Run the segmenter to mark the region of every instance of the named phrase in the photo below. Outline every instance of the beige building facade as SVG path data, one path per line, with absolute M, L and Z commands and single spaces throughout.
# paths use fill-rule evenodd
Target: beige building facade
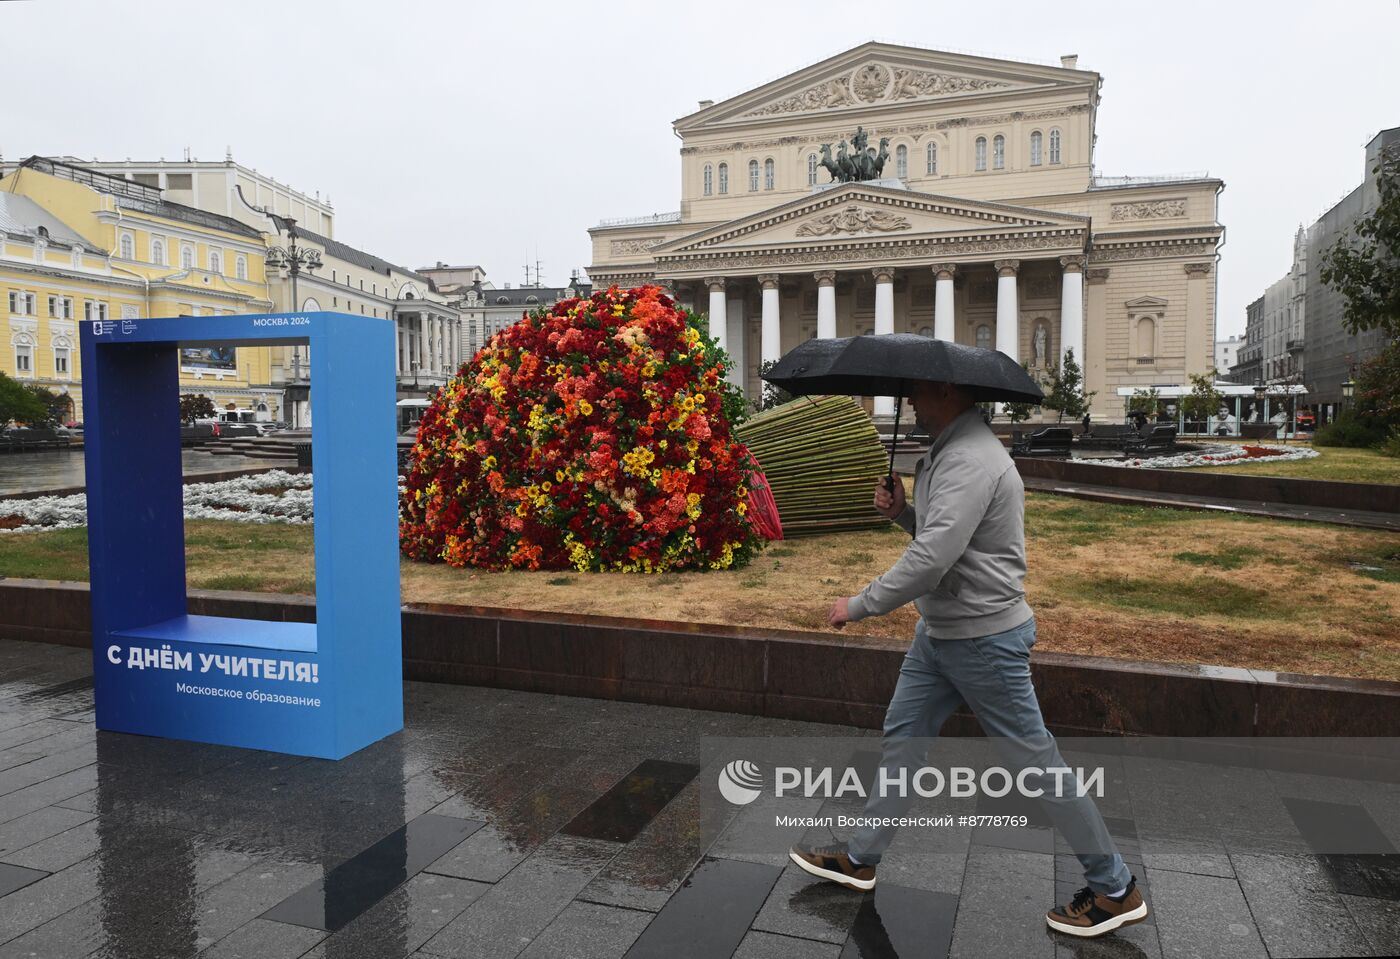
M 1041 373 L 1072 348 L 1093 391 L 1095 416 L 1122 415 L 1121 387 L 1185 384 L 1188 374 L 1208 371 L 1214 359 L 1219 180 L 1206 177 L 1095 177 L 1093 153 L 1101 77 L 1067 57 L 1052 67 L 869 42 L 721 103 L 708 103 L 673 124 L 681 143 L 681 208 L 674 213 L 607 221 L 590 230 L 594 287 L 658 282 L 710 318 L 711 330 L 735 360 L 735 382 L 757 396 L 761 366 L 808 338 L 907 331 L 1000 350 Z M 837 156 L 859 127 L 887 158 L 879 180 L 833 184 L 820 161 Z M 875 400 L 875 413 L 892 412 L 892 401 Z

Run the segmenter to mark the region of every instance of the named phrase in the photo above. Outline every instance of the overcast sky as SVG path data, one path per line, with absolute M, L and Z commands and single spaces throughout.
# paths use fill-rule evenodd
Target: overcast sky
M 1096 159 L 1100 174 L 1159 174 L 1206 170 L 1226 182 L 1219 213 L 1227 231 L 1220 278 L 1220 335 L 1243 332 L 1245 305 L 1290 267 L 1292 235 L 1361 181 L 1364 143 L 1379 130 L 1400 123 L 1400 4 L 1395 0 L 1272 3 L 1188 2 L 835 2 L 479 2 L 246 1 L 216 4 L 174 0 L 24 0 L 0 3 L 7 94 L 0 100 L 0 153 L 12 161 L 34 153 L 111 159 L 222 158 L 228 145 L 238 161 L 309 193 L 329 194 L 337 212 L 336 238 L 412 268 L 436 262 L 481 263 L 497 285 L 524 281 L 524 264 L 540 259 L 546 284 L 559 284 L 590 260 L 586 229 L 602 218 L 675 210 L 679 205 L 679 145 L 669 125 L 705 98 L 719 101 L 870 39 L 1055 64 L 1068 52 L 1104 77 Z

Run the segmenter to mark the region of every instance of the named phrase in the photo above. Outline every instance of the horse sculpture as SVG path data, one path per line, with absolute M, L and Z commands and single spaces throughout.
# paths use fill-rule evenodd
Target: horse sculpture
M 821 155 L 820 166 L 827 170 L 830 176 L 829 182 L 835 182 L 842 178 L 840 165 L 832 156 L 830 143 L 825 143 L 820 145 Z
M 875 148 L 866 146 L 867 137 L 862 128 L 852 137 L 851 143 L 840 141 L 833 159 L 830 143 L 820 144 L 821 156 L 820 165 L 827 170 L 831 178 L 829 182 L 855 182 L 877 179 L 881 176 L 884 166 L 890 155 L 888 137 L 880 138 L 878 153 Z

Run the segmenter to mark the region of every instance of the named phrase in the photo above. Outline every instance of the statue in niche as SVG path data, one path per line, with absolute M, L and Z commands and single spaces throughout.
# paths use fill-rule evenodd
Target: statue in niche
M 1048 334 L 1044 324 L 1037 324 L 1033 336 L 1033 365 L 1039 368 L 1047 368 Z

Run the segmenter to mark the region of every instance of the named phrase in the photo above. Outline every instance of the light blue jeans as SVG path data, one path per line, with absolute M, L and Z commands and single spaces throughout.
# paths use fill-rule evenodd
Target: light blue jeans
M 971 639 L 938 640 L 930 637 L 921 618 L 917 624 L 914 641 L 905 659 L 885 718 L 881 767 L 909 771 L 925 765 L 929 744 L 955 709 L 965 702 L 994 743 L 1002 761 L 1013 774 L 1028 767 L 1052 769 L 1066 766 L 1053 737 L 1046 729 L 1031 680 L 1030 651 L 1037 635 L 1033 617 L 1007 632 Z M 1073 788 L 1057 796 L 1053 777 L 1030 778 L 1027 785 L 1040 785 L 1046 792 L 1039 800 L 1082 864 L 1087 884 L 1099 893 L 1112 893 L 1126 886 L 1131 876 L 1111 838 L 1093 798 L 1077 795 Z M 876 865 L 895 834 L 895 828 L 861 826 L 848 843 L 849 853 L 862 864 Z M 864 814 L 871 817 L 899 817 L 908 810 L 913 796 L 883 796 L 873 789 Z

